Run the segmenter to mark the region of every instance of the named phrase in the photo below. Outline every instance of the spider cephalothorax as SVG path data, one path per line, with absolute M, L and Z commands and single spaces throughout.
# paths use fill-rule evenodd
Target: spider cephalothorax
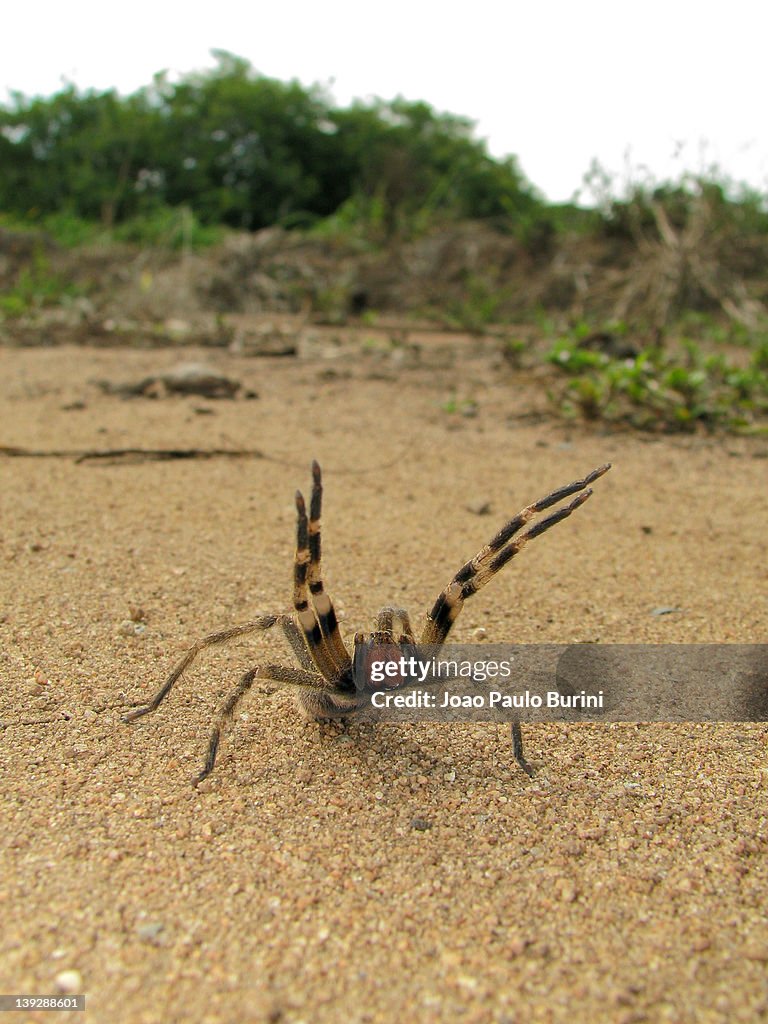
M 296 492 L 297 528 L 293 599 L 295 614 L 266 615 L 206 636 L 190 648 L 149 703 L 135 708 L 123 720 L 131 722 L 156 709 L 202 649 L 279 624 L 301 667 L 290 667 L 269 663 L 248 670 L 217 710 L 204 766 L 193 782 L 197 784 L 213 770 L 223 727 L 256 679 L 297 688 L 298 702 L 309 717 L 320 720 L 347 716 L 356 710 L 371 692 L 370 667 L 373 658 L 395 661 L 427 645 L 434 653 L 445 641 L 466 600 L 478 591 L 527 543 L 573 513 L 592 493 L 589 485 L 610 469 L 610 463 L 599 467 L 580 480 L 556 490 L 521 510 L 469 561 L 462 566 L 436 600 L 417 641 L 406 610 L 387 607 L 379 612 L 374 633 L 356 633 L 351 656 L 341 636 L 333 603 L 324 590 L 321 572 L 321 530 L 322 479 L 319 463 L 312 462 L 313 483 L 309 514 L 302 493 Z M 513 755 L 528 775 L 532 772 L 523 755 L 520 724 L 512 723 Z M 572 500 L 523 530 L 535 516 L 573 495 Z M 394 677 L 386 685 L 397 687 L 406 681 Z

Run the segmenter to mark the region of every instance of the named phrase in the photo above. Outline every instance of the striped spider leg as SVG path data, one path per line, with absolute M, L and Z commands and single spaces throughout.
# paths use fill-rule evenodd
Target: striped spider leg
M 485 586 L 526 544 L 569 516 L 593 494 L 589 485 L 611 469 L 610 464 L 603 464 L 583 478 L 556 490 L 527 506 L 505 524 L 486 546 L 460 568 L 446 588 L 441 592 L 428 616 L 420 640 L 420 644 L 442 646 L 463 607 L 465 601 Z M 519 766 L 531 777 L 533 771 L 524 756 L 520 721 L 513 721 L 511 728 L 513 755 Z M 539 520 L 522 533 L 518 532 L 538 515 L 574 494 L 573 501 Z

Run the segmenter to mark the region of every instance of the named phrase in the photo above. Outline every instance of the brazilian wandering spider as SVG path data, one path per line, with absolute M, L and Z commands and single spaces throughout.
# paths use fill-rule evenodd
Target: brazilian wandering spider
M 309 514 L 302 494 L 296 491 L 297 542 L 294 566 L 293 614 L 267 615 L 213 633 L 196 642 L 178 663 L 150 702 L 132 710 L 122 719 L 128 723 L 156 710 L 202 649 L 279 624 L 301 667 L 290 667 L 269 663 L 250 668 L 220 705 L 216 713 L 203 768 L 192 782 L 195 786 L 212 772 L 223 728 L 257 678 L 296 688 L 299 704 L 309 718 L 319 720 L 343 717 L 355 711 L 372 693 L 367 671 L 375 647 L 389 652 L 394 661 L 403 650 L 413 652 L 416 641 L 407 611 L 386 606 L 378 614 L 374 633 L 356 633 L 352 657 L 342 640 L 332 600 L 325 592 L 321 574 L 321 540 L 320 525 L 322 494 L 321 468 L 315 460 L 312 465 L 313 483 Z M 521 510 L 469 561 L 461 567 L 437 599 L 427 619 L 418 644 L 439 648 L 445 641 L 466 600 L 478 591 L 528 542 L 569 516 L 593 494 L 589 486 L 611 468 L 606 463 L 577 481 L 556 490 Z M 512 722 L 512 746 L 514 759 L 529 776 L 533 772 L 524 757 L 520 722 Z M 572 501 L 519 532 L 533 517 L 574 494 Z

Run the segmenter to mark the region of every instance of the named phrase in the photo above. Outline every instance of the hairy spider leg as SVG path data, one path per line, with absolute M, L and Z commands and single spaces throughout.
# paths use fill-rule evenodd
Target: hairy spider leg
M 292 616 L 285 615 L 281 617 L 280 625 L 282 626 L 284 634 L 294 654 L 302 668 L 310 672 L 317 672 L 317 667 L 310 655 L 305 640 L 304 632 L 298 627 Z
M 528 506 L 507 522 L 491 541 L 457 572 L 451 581 L 438 597 L 430 613 L 421 637 L 421 643 L 441 645 L 446 639 L 467 598 L 478 592 L 528 542 L 568 517 L 592 495 L 589 485 L 610 469 L 609 463 L 594 470 L 584 478 L 556 490 Z M 576 492 L 581 492 L 568 504 L 536 523 L 514 540 L 510 539 L 536 515 Z
M 192 784 L 196 786 L 211 773 L 214 767 L 223 729 L 234 713 L 238 705 L 248 692 L 257 678 L 261 681 L 277 683 L 282 686 L 299 688 L 302 696 L 311 698 L 313 695 L 319 698 L 326 695 L 324 687 L 325 681 L 316 673 L 297 668 L 283 666 L 276 664 L 266 664 L 249 670 L 243 675 L 235 688 L 226 696 L 217 709 L 202 770 L 195 777 Z M 340 715 L 346 712 L 340 708 L 335 713 Z M 332 715 L 334 711 L 326 712 L 326 717 Z
M 528 542 L 569 516 L 594 493 L 588 486 L 611 468 L 608 463 L 592 471 L 584 478 L 556 490 L 525 508 L 507 522 L 488 544 L 456 573 L 453 579 L 437 598 L 422 634 L 421 643 L 443 645 L 467 598 L 476 593 Z M 528 776 L 533 776 L 533 770 L 525 758 L 520 721 L 511 722 L 512 754 L 520 767 Z M 574 493 L 578 494 L 572 502 L 536 523 L 512 542 L 512 537 L 537 514 L 551 507 Z
M 208 647 L 226 642 L 233 639 L 256 631 L 269 629 L 277 623 L 286 628 L 286 621 L 292 622 L 288 616 L 266 615 L 245 623 L 212 633 L 198 641 L 188 650 L 172 671 L 150 702 L 133 709 L 123 717 L 123 722 L 132 722 L 139 718 L 156 710 L 201 651 Z
M 297 543 L 294 566 L 294 587 L 293 604 L 311 657 L 323 677 L 334 686 L 351 670 L 351 660 L 341 638 L 333 604 L 324 590 L 321 574 L 321 548 L 320 519 L 322 495 L 321 474 L 318 462 L 313 462 L 313 487 L 309 519 L 307 514 L 305 501 L 301 492 L 296 491 L 297 525 Z
M 405 609 L 393 607 L 384 607 L 379 612 L 376 619 L 376 628 L 377 632 L 387 633 L 394 638 L 394 629 L 395 621 L 399 622 L 400 630 L 400 639 L 406 642 L 415 643 L 413 631 L 408 613 Z
M 314 459 L 312 464 L 313 486 L 310 504 L 309 527 L 309 538 L 310 560 L 308 582 L 310 592 L 321 630 L 339 670 L 340 674 L 349 669 L 351 662 L 350 655 L 342 639 L 334 606 L 330 597 L 325 591 L 321 572 L 321 536 L 322 480 L 321 467 Z
M 511 724 L 511 733 L 513 757 L 522 770 L 531 778 L 535 774 L 532 768 L 525 758 L 524 751 L 521 725 L 518 720 L 514 720 Z

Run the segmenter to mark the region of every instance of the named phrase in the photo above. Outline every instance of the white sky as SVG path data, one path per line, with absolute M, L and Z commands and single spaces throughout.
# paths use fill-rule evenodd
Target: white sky
M 553 201 L 572 198 L 594 158 L 615 175 L 618 183 L 650 172 L 656 179 L 717 165 L 725 175 L 768 193 L 768 4 L 763 0 L 644 0 L 562 0 L 431 2 L 392 0 L 377 5 L 341 0 L 250 1 L 136 0 L 119 5 L 80 0 L 17 3 L 7 11 L 0 43 L 0 88 L 49 96 L 67 80 L 85 88 L 117 88 L 125 94 L 149 83 L 155 71 L 185 72 L 213 65 L 210 49 L 225 49 L 249 60 L 260 73 L 280 79 L 325 84 L 342 106 L 355 98 L 404 96 L 475 120 L 493 155 L 516 154 L 526 176 Z

